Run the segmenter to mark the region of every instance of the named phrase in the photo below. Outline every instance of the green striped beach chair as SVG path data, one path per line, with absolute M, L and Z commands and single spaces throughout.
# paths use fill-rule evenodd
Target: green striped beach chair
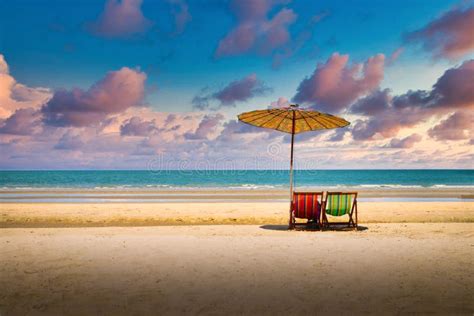
M 337 225 L 346 224 L 350 227 L 357 229 L 357 192 L 327 192 L 325 201 L 324 206 L 324 210 L 322 218 L 323 226 L 328 227 L 332 225 Z M 328 221 L 327 215 L 335 217 L 339 217 L 343 216 L 348 215 L 348 222 L 338 222 Z

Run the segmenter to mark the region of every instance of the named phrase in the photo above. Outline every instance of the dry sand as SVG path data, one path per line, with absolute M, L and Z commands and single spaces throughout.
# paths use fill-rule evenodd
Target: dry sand
M 94 203 L 12 203 L 0 204 L 0 228 L 13 227 L 72 227 L 125 226 L 180 225 L 219 224 L 283 224 L 288 222 L 288 203 L 241 202 L 211 203 L 189 202 L 191 203 Z M 474 222 L 474 202 L 359 202 L 359 219 L 361 223 L 428 222 Z
M 424 224 L 367 224 L 365 230 L 354 232 L 322 232 L 286 231 L 284 226 L 224 226 L 61 228 L 0 228 L 0 315 L 110 315 L 235 314 L 394 314 L 416 313 L 429 314 L 458 314 L 473 315 L 474 309 L 474 223 L 428 223 Z
M 474 202 L 359 202 L 360 231 L 286 231 L 288 203 L 242 202 L 225 202 L 207 203 L 194 200 L 186 203 L 0 203 L 0 315 L 82 315 L 269 314 L 402 314 L 409 313 L 474 315 Z M 213 225 L 209 224 L 249 224 L 245 225 Z

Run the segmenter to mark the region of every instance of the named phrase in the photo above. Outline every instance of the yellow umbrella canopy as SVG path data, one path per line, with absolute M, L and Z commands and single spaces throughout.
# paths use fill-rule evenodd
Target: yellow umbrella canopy
M 309 110 L 299 109 L 297 105 L 293 105 L 286 108 L 259 110 L 243 113 L 238 116 L 239 120 L 245 123 L 259 127 L 272 129 L 292 134 L 296 134 L 304 132 L 325 129 L 344 127 L 350 124 L 349 122 L 339 117 L 324 113 Z
M 247 112 L 238 115 L 239 121 L 255 126 L 272 129 L 291 134 L 290 176 L 290 229 L 291 227 L 291 205 L 293 197 L 293 159 L 294 135 L 299 133 L 316 130 L 329 129 L 344 127 L 351 123 L 339 117 L 334 116 L 330 114 L 309 110 L 301 109 L 295 104 L 288 107 Z

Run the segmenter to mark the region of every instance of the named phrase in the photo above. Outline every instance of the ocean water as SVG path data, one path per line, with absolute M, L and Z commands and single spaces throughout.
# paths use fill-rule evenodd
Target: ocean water
M 199 170 L 147 171 L 107 170 L 95 171 L 0 171 L 0 189 L 57 188 L 86 189 L 95 188 L 164 188 L 256 188 L 288 188 L 289 172 L 285 170 Z M 295 171 L 295 183 L 297 187 L 355 187 L 378 188 L 429 187 L 433 188 L 452 187 L 474 187 L 474 170 L 468 170 L 299 170 Z

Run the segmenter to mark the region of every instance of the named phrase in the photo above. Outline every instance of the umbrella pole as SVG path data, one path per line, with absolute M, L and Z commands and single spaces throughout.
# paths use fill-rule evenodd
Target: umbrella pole
M 293 155 L 294 151 L 295 121 L 295 114 L 293 110 L 292 128 L 291 141 L 290 166 L 290 197 L 289 224 L 289 228 L 292 229 L 293 227 L 292 214 L 293 194 Z

